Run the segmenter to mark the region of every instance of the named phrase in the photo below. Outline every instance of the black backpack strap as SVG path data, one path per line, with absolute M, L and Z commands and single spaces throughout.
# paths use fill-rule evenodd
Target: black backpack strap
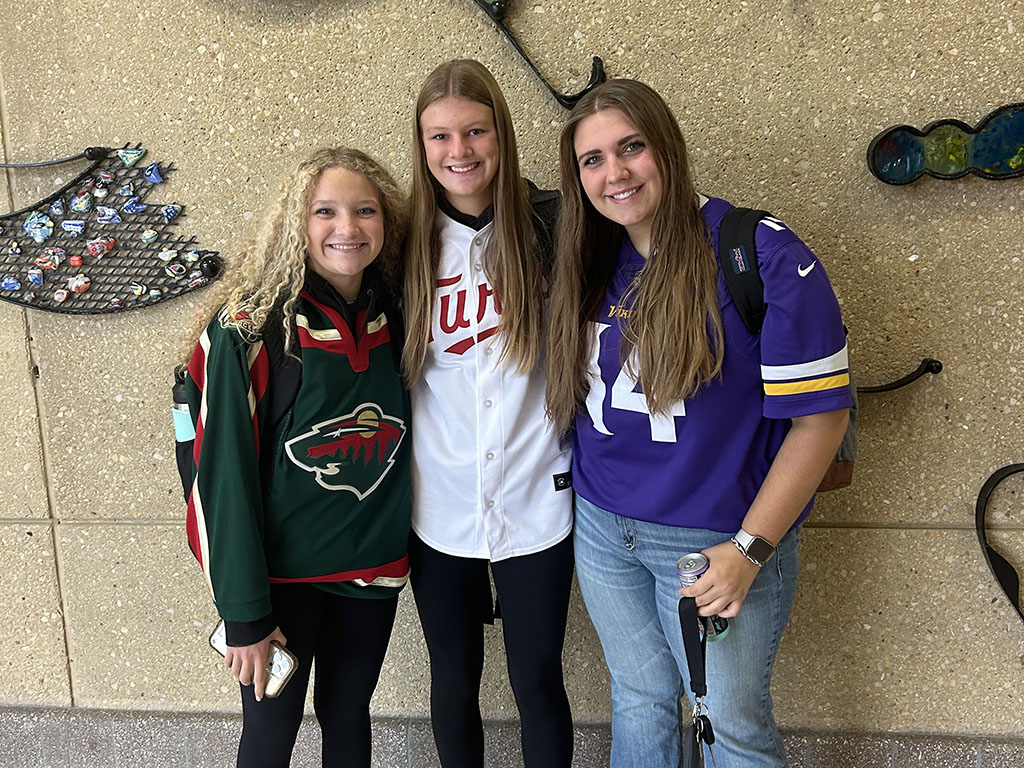
M 760 278 L 755 241 L 755 230 L 761 219 L 770 215 L 767 211 L 744 208 L 733 208 L 724 215 L 719 229 L 717 254 L 725 281 L 734 304 L 747 330 L 752 333 L 759 334 L 765 317 L 764 286 Z
M 293 323 L 290 348 L 292 356 L 285 354 L 282 314 L 279 308 L 270 313 L 261 331 L 263 344 L 268 356 L 268 391 L 266 395 L 269 399 L 266 422 L 260 429 L 260 472 L 264 498 L 268 496 L 273 481 L 274 463 L 285 438 L 288 425 L 285 417 L 289 414 L 300 387 L 302 369 L 300 359 L 295 358 L 301 354 L 301 347 L 298 343 L 296 328 Z

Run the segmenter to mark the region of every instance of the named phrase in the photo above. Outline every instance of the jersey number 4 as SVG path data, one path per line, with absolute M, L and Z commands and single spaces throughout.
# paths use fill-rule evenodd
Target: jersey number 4
M 677 441 L 675 422 L 675 416 L 685 416 L 685 405 L 683 400 L 672 405 L 669 412 L 664 414 L 653 414 L 649 411 L 645 396 L 636 390 L 638 386 L 637 379 L 630 373 L 629 368 L 638 369 L 635 350 L 631 355 L 630 365 L 623 365 L 616 377 L 611 389 L 610 407 L 614 409 L 647 414 L 650 423 L 651 441 L 673 443 Z M 590 387 L 586 401 L 587 410 L 597 431 L 607 435 L 615 434 L 605 426 L 603 411 L 607 388 L 600 375 L 599 358 L 601 346 L 601 337 L 611 326 L 595 322 L 596 328 L 588 366 L 588 376 Z

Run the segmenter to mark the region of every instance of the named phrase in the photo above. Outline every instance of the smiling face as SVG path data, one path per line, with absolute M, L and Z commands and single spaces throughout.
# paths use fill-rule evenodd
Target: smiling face
M 309 208 L 307 224 L 309 267 L 332 285 L 346 301 L 353 301 L 358 295 L 364 270 L 378 255 L 384 243 L 384 218 L 383 209 L 376 189 L 364 175 L 339 167 L 333 167 L 323 172 L 317 182 Z
M 493 111 L 486 105 L 467 99 L 449 96 L 434 102 L 424 109 L 419 118 L 420 134 L 428 169 L 441 186 L 447 199 L 458 211 L 477 217 L 494 200 L 493 188 L 500 157 Z
M 597 212 L 625 228 L 634 247 L 645 258 L 649 256 L 652 224 L 663 193 L 662 177 L 653 152 L 640 132 L 620 110 L 606 109 L 583 118 L 577 126 L 574 137 L 574 147 L 579 169 L 580 181 L 585 193 Z

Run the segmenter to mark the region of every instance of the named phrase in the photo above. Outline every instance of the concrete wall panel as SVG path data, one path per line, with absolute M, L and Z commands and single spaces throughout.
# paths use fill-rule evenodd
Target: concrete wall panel
M 50 526 L 40 522 L 27 520 L 23 522 L 0 525 L 0 570 L 5 576 L 0 582 L 0 604 L 4 605 L 6 645 L 5 659 L 0 664 L 0 702 L 50 706 L 66 706 L 71 704 L 62 616 Z

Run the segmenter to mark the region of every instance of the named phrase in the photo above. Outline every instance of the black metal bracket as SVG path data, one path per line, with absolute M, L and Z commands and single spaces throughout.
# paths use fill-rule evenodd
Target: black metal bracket
M 892 382 L 883 385 L 857 388 L 857 393 L 877 393 L 891 391 L 908 385 L 916 380 L 926 374 L 937 374 L 941 372 L 943 367 L 940 361 L 930 358 L 924 358 L 916 370 Z
M 560 105 L 569 110 L 588 92 L 606 80 L 603 60 L 597 56 L 593 56 L 590 78 L 587 85 L 576 94 L 564 94 L 556 90 L 547 80 L 528 56 L 519 42 L 509 29 L 504 25 L 504 18 L 507 12 L 509 3 L 504 0 L 474 0 L 483 9 L 529 66 Z

